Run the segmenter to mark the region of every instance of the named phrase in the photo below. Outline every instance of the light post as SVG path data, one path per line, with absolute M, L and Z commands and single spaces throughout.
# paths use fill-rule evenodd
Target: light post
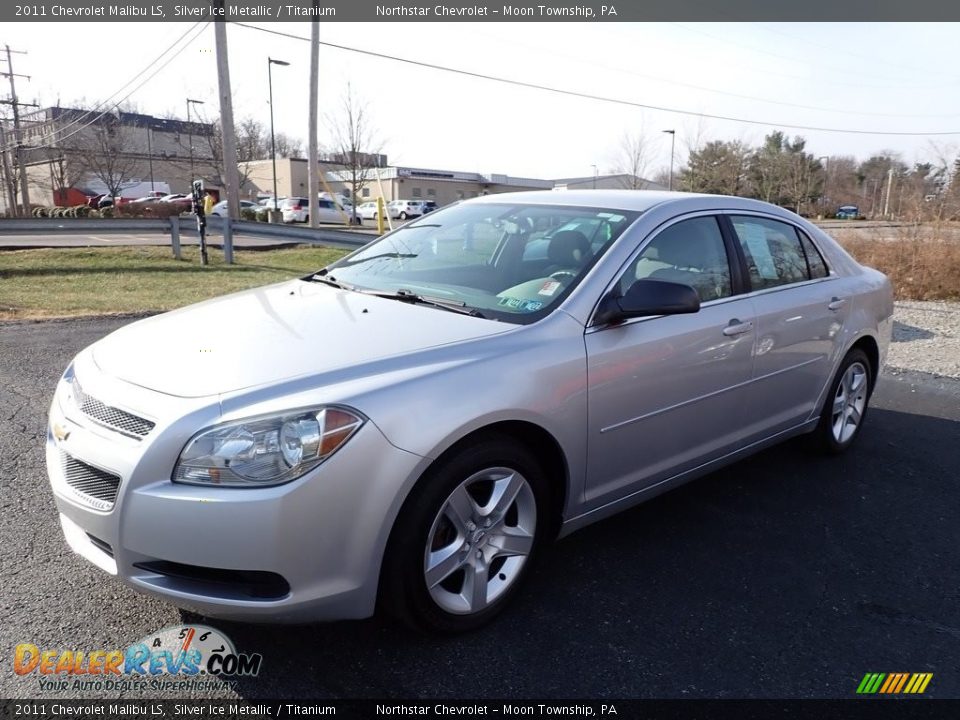
M 829 199 L 827 194 L 827 190 L 829 178 L 829 156 L 821 156 L 817 158 L 818 163 L 823 160 L 824 176 L 824 180 L 821 205 L 821 215 L 826 217 L 827 203 Z
M 189 159 L 190 181 L 192 183 L 194 179 L 194 161 L 192 141 L 192 130 L 190 110 L 192 104 L 199 105 L 205 104 L 203 101 L 187 98 L 186 101 L 188 130 L 189 152 Z
M 673 187 L 674 165 L 675 137 L 675 129 L 661 131 L 671 135 L 671 148 L 669 172 L 668 190 L 672 191 Z
M 152 129 L 148 123 L 147 130 L 148 158 L 151 187 L 151 195 L 155 190 L 153 163 L 152 148 Z
M 598 170 L 597 165 L 593 164 L 591 166 L 593 169 L 593 177 L 592 188 L 596 190 L 596 183 L 598 174 Z
M 269 94 L 270 116 L 271 140 L 272 175 L 273 189 L 273 209 L 275 213 L 278 209 L 277 196 L 277 181 L 276 160 L 275 143 L 274 120 L 274 111 L 272 89 L 272 66 L 275 64 L 281 66 L 290 66 L 288 62 L 268 57 L 268 82 Z

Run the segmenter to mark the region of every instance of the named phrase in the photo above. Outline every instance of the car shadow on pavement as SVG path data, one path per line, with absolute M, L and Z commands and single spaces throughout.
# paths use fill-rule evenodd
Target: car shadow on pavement
M 923 340 L 935 338 L 936 334 L 926 329 L 909 325 L 896 320 L 893 322 L 892 342 L 909 342 L 917 340 Z
M 294 626 L 261 626 L 209 621 L 229 634 L 240 651 L 264 654 L 260 676 L 238 679 L 235 690 L 246 698 L 359 698 L 852 697 L 860 678 L 871 668 L 938 671 L 960 666 L 960 564 L 956 563 L 956 528 L 960 526 L 953 448 L 960 433 L 960 422 L 875 408 L 855 449 L 836 459 L 809 454 L 802 438 L 768 450 L 563 539 L 550 549 L 513 605 L 491 626 L 469 635 L 447 638 L 419 636 L 381 617 L 366 621 Z M 928 693 L 943 697 L 960 695 L 960 679 L 938 674 Z

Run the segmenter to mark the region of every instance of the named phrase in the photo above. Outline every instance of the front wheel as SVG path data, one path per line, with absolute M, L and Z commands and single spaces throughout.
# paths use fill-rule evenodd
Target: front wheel
M 408 215 L 406 212 L 401 212 L 399 216 L 400 219 L 403 220 L 407 220 L 409 216 Z
M 392 533 L 385 561 L 381 599 L 393 612 L 418 629 L 444 633 L 471 631 L 485 624 L 501 612 L 527 576 L 549 526 L 546 480 L 538 462 L 524 447 L 504 438 L 490 438 L 464 449 L 422 477 L 406 502 Z
M 864 422 L 873 385 L 870 361 L 861 349 L 853 349 L 843 359 L 831 384 L 819 422 L 811 438 L 817 448 L 829 454 L 840 454 L 849 448 L 859 434 Z

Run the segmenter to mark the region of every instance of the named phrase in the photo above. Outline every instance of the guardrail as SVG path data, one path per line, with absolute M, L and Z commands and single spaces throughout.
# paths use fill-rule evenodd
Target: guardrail
M 162 233 L 170 236 L 175 256 L 180 256 L 179 238 L 181 234 L 194 236 L 198 233 L 194 216 L 174 216 L 169 218 L 36 218 L 0 219 L 0 234 L 50 235 L 63 234 L 109 233 L 140 234 Z M 222 236 L 228 258 L 232 250 L 232 234 L 273 239 L 294 243 L 320 244 L 352 250 L 361 247 L 373 240 L 375 236 L 362 232 L 324 228 L 314 228 L 246 221 L 233 221 L 215 216 L 207 216 L 207 229 Z

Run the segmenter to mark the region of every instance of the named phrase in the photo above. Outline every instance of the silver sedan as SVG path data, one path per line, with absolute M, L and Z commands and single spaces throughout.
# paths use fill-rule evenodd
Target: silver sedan
M 821 230 L 784 209 L 740 198 L 630 191 L 570 191 L 485 196 L 430 213 L 307 277 L 224 297 L 128 325 L 81 352 L 67 369 L 53 397 L 46 449 L 49 475 L 66 540 L 75 552 L 135 588 L 211 616 L 260 621 L 294 621 L 367 617 L 380 605 L 421 628 L 444 632 L 468 631 L 490 620 L 508 604 L 548 542 L 784 439 L 803 434 L 820 450 L 839 454 L 857 440 L 887 350 L 894 306 L 887 277 L 856 262 Z

